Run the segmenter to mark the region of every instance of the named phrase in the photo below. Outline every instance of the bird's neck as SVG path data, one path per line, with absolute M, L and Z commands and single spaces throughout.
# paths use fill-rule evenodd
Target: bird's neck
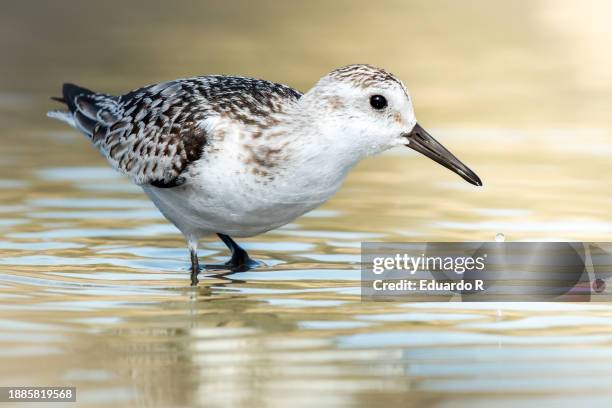
M 320 191 L 322 196 L 331 196 L 341 185 L 350 169 L 365 156 L 355 146 L 348 142 L 350 138 L 337 136 L 335 128 L 326 125 L 325 121 L 294 108 L 278 115 L 274 121 L 274 125 L 264 131 L 256 138 L 252 139 L 253 146 L 252 151 L 259 155 L 263 164 L 267 159 L 270 172 L 278 176 L 277 181 L 281 183 L 290 183 L 295 194 L 305 193 L 311 191 Z

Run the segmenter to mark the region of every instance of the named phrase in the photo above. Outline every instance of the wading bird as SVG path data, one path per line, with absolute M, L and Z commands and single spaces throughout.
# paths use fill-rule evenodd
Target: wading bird
M 256 264 L 231 237 L 249 237 L 277 228 L 321 205 L 338 190 L 350 169 L 361 160 L 396 146 L 408 146 L 453 171 L 474 185 L 482 185 L 479 177 L 434 139 L 417 123 L 408 91 L 401 81 L 385 70 L 362 64 L 339 68 L 322 77 L 309 91 L 303 94 L 287 86 L 252 78 L 215 75 L 176 80 L 144 87 L 120 96 L 97 93 L 72 84 L 64 84 L 62 98 L 53 98 L 67 105 L 67 110 L 53 110 L 48 116 L 64 121 L 84 133 L 112 166 L 142 188 L 165 217 L 184 234 L 190 251 L 192 284 L 196 284 L 200 269 L 197 253 L 198 242 L 202 236 L 216 233 L 231 251 L 231 258 L 223 267 L 233 271 L 243 271 Z

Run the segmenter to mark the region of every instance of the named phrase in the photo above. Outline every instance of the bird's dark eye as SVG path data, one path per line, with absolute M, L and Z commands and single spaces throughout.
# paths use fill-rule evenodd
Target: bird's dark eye
M 377 110 L 381 110 L 385 108 L 388 104 L 386 98 L 381 95 L 372 95 L 370 99 L 370 104 L 373 108 Z

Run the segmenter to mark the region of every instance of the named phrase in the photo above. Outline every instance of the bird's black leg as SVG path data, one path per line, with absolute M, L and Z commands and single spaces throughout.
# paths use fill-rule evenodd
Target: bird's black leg
M 197 242 L 195 243 L 190 241 L 189 244 L 191 264 L 191 286 L 197 286 L 198 282 L 199 282 L 198 277 L 200 270 L 199 262 L 197 254 Z
M 231 251 L 231 258 L 225 265 L 229 267 L 232 272 L 242 272 L 247 270 L 257 265 L 257 262 L 251 259 L 246 251 L 237 244 L 230 236 L 218 233 L 218 236 L 225 244 Z

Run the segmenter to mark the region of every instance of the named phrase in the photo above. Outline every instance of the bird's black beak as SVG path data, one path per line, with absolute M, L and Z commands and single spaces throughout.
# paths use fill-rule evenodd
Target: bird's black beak
M 454 172 L 470 183 L 477 186 L 482 186 L 482 182 L 478 176 L 436 140 L 417 123 L 411 132 L 403 135 L 408 141 L 407 146 L 421 153 Z

